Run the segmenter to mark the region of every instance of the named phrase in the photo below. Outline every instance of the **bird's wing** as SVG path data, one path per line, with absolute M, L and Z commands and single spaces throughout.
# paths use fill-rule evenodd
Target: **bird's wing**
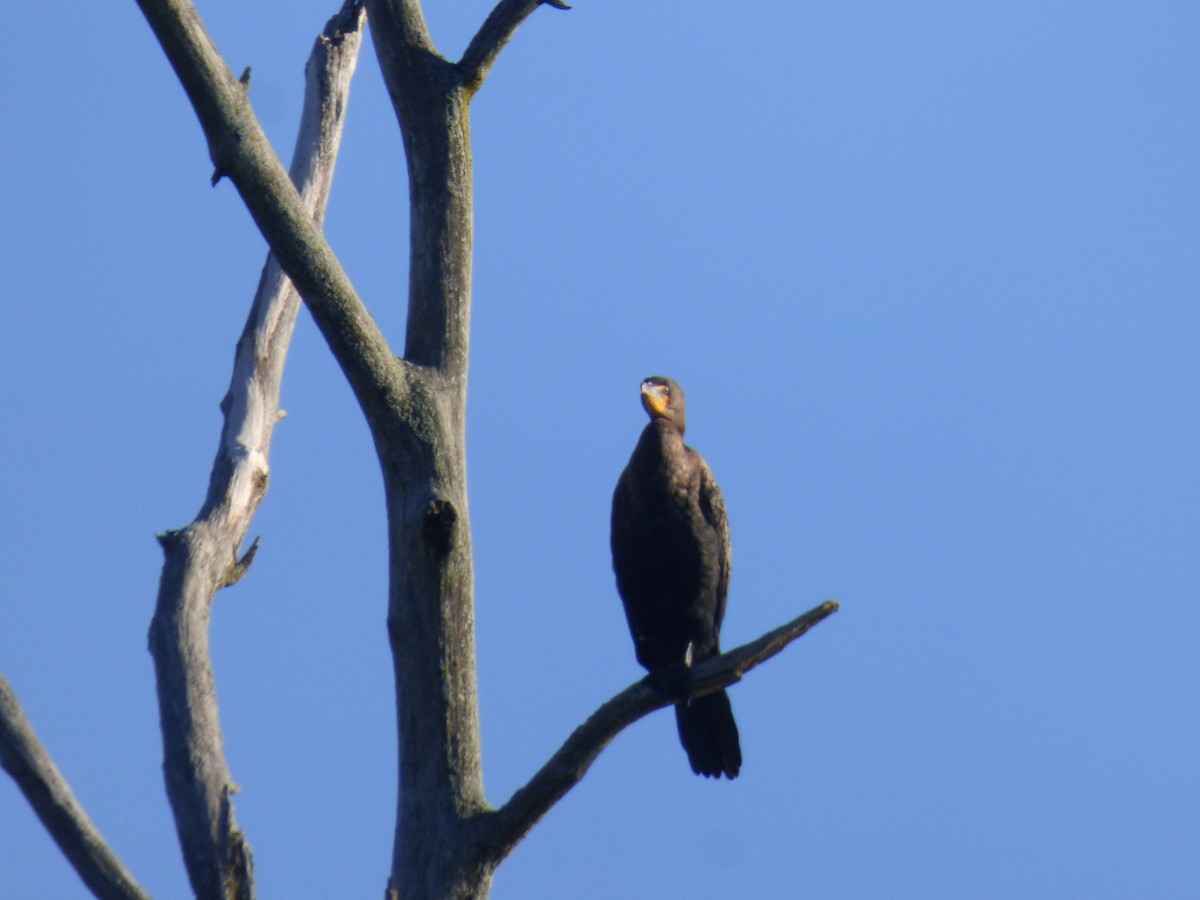
M 631 616 L 630 596 L 631 590 L 631 567 L 636 568 L 637 551 L 637 538 L 633 528 L 636 515 L 635 487 L 628 467 L 620 477 L 614 491 L 611 518 L 610 543 L 617 586 L 630 621 L 630 626 L 636 641 L 638 629 L 633 620 L 637 615 L 636 603 Z
M 716 534 L 719 555 L 718 560 L 719 568 L 717 590 L 717 606 L 715 612 L 715 625 L 718 631 L 724 618 L 731 568 L 731 541 L 726 509 L 722 494 L 708 466 L 697 453 L 696 458 L 699 464 L 700 478 L 699 501 L 700 509 L 706 521 Z

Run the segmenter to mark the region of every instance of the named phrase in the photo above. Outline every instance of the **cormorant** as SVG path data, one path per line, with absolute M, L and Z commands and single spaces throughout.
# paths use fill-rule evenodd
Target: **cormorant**
M 614 571 L 639 663 L 652 673 L 690 665 L 719 653 L 719 633 L 725 611 L 731 564 L 729 529 L 723 497 L 707 464 L 696 451 L 684 444 L 685 402 L 681 388 L 670 378 L 651 376 L 641 383 L 641 401 L 650 418 L 617 485 L 613 497 L 611 540 Z M 676 704 L 675 710 L 679 736 L 694 772 L 709 777 L 737 777 L 742 759 L 737 730 L 727 693 L 722 690 Z

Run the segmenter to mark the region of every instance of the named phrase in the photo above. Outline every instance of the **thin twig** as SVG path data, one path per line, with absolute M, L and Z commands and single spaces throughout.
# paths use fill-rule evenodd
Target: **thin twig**
M 149 895 L 145 893 L 106 842 L 75 798 L 71 789 L 35 733 L 5 678 L 0 673 L 0 764 L 12 777 L 51 836 L 89 889 L 102 900 L 149 900 Z
M 677 698 L 655 690 L 648 676 L 627 688 L 606 702 L 573 732 L 536 774 L 499 809 L 479 817 L 480 843 L 486 854 L 503 858 L 564 794 L 581 780 L 600 753 L 622 730 L 651 712 L 675 703 Z M 694 697 L 718 690 L 736 682 L 748 671 L 775 655 L 814 626 L 838 610 L 838 602 L 830 600 L 753 641 L 696 665 L 679 683 L 684 695 Z

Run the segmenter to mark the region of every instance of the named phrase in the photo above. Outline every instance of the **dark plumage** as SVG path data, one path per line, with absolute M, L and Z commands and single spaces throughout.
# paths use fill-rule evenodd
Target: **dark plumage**
M 707 465 L 697 452 L 684 444 L 685 406 L 682 389 L 671 379 L 653 375 L 641 384 L 642 404 L 651 417 L 614 491 L 611 534 L 614 571 L 639 663 L 652 673 L 692 664 L 719 653 L 719 633 L 725 610 L 731 563 L 729 531 L 723 497 Z M 727 693 L 720 691 L 675 705 L 679 736 L 693 770 L 706 776 L 735 778 L 742 762 L 737 730 Z

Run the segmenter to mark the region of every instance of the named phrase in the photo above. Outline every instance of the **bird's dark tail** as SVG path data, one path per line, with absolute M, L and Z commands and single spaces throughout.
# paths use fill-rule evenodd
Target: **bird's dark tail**
M 738 732 L 727 693 L 722 690 L 693 699 L 690 703 L 675 705 L 676 717 L 681 744 L 687 753 L 692 770 L 706 777 L 719 777 L 723 774 L 731 780 L 738 775 L 742 761 Z

